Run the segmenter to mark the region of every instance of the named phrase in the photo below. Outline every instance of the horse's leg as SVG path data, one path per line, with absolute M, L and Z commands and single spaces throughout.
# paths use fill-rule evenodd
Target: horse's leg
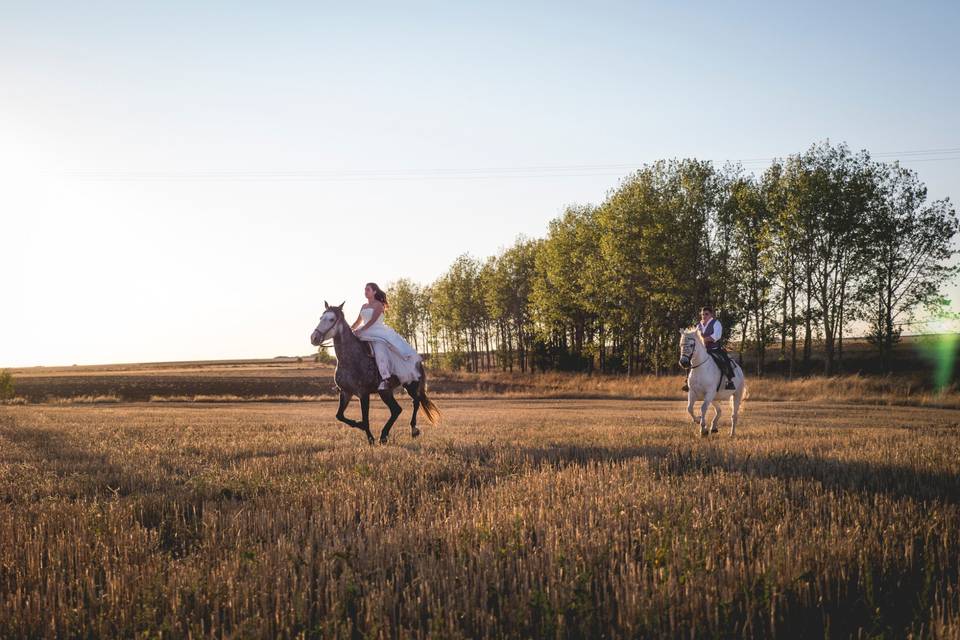
M 715 415 L 711 423 L 710 433 L 718 433 L 718 424 L 720 420 L 721 414 L 721 403 L 715 400 L 714 405 L 715 411 Z
M 706 421 L 706 415 L 708 410 L 712 404 L 716 393 L 714 389 L 710 388 L 706 392 L 701 408 L 700 419 L 699 423 L 700 427 L 700 435 L 705 437 L 709 433 Z
M 353 428 L 364 429 L 361 423 L 346 417 L 344 413 L 353 395 L 341 390 L 340 393 L 340 399 L 338 411 L 336 415 L 337 419 L 342 422 Z
M 380 397 L 390 410 L 390 416 L 382 429 L 380 436 L 380 443 L 383 444 L 387 443 L 389 436 L 389 432 L 392 426 L 402 411 L 402 408 L 394 397 L 392 390 L 381 390 L 378 392 Z
M 369 408 L 370 398 L 369 393 L 359 395 L 362 415 L 362 424 L 360 428 L 365 431 L 368 441 L 371 445 L 375 443 L 375 439 L 369 428 Z
M 691 388 L 688 392 L 688 400 L 687 411 L 690 416 L 695 424 L 699 422 L 698 417 L 694 413 L 695 400 L 694 393 Z
M 419 380 L 403 386 L 413 401 L 413 413 L 410 425 L 411 425 L 411 433 L 414 438 L 418 437 L 421 433 L 417 426 L 417 417 L 420 406 L 419 388 L 420 384 Z
M 740 407 L 743 397 L 744 390 L 743 381 L 741 378 L 740 382 L 740 386 L 732 396 L 731 398 L 732 408 L 732 418 L 730 435 L 734 437 L 738 419 Z

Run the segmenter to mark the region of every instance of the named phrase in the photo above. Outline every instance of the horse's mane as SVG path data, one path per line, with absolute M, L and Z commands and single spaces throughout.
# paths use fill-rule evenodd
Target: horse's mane
M 705 346 L 702 337 L 699 332 L 697 327 L 696 326 L 690 327 L 681 331 L 682 333 L 682 337 L 685 338 L 692 334 L 698 343 Z
M 325 312 L 329 311 L 334 313 L 337 318 L 337 322 L 347 323 L 345 314 L 341 307 L 337 305 L 327 305 Z M 348 333 L 359 341 L 359 338 L 356 338 L 351 330 L 346 333 Z

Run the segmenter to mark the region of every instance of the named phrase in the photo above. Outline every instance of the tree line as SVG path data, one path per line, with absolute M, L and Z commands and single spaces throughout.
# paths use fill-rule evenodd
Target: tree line
M 644 166 L 621 181 L 600 205 L 571 206 L 550 223 L 546 238 L 518 238 L 512 246 L 485 260 L 462 254 L 435 282 L 423 285 L 402 277 L 390 284 L 388 322 L 420 351 L 457 370 L 567 370 L 662 374 L 677 361 L 677 331 L 692 324 L 701 305 L 715 306 L 728 338 L 753 352 L 757 376 L 765 373 L 768 347 L 778 342 L 788 375 L 810 374 L 814 340 L 823 346 L 823 374 L 832 375 L 842 367 L 845 332 L 855 323 L 866 330 L 886 369 L 905 322 L 919 311 L 946 304 L 940 290 L 955 274 L 953 239 L 958 231 L 958 217 L 949 199 L 928 201 L 926 187 L 914 172 L 895 163 L 874 162 L 867 151 L 853 152 L 844 144 L 821 143 L 774 162 L 758 176 L 739 167 L 692 159 L 659 161 Z

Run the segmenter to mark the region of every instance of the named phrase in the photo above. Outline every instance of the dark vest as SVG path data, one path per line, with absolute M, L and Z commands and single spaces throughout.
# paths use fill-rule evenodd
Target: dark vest
M 702 336 L 706 335 L 708 336 L 712 336 L 716 319 L 712 318 L 708 323 L 700 332 Z M 721 348 L 718 341 L 714 341 L 711 345 L 707 345 L 707 350 L 717 350 Z

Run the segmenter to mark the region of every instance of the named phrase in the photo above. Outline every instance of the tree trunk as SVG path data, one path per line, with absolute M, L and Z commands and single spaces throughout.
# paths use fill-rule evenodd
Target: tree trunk
M 606 372 L 606 359 L 605 354 L 606 350 L 605 343 L 605 326 L 602 320 L 598 320 L 599 360 L 599 368 L 601 372 Z
M 780 356 L 781 360 L 786 359 L 787 327 L 788 318 L 787 320 L 788 306 L 787 293 L 786 278 L 784 284 L 782 300 L 782 314 L 781 337 Z
M 823 326 L 825 359 L 824 368 L 824 372 L 826 376 L 830 376 L 834 374 L 835 356 L 835 336 L 836 320 L 835 309 L 832 310 L 828 296 L 828 277 L 824 276 L 820 287 L 821 299 L 821 318 Z
M 749 324 L 750 318 L 748 314 L 744 320 L 744 324 L 742 332 L 742 338 L 738 346 L 738 360 L 742 365 L 743 359 L 743 351 L 744 345 L 747 341 Z
M 805 313 L 805 328 L 803 354 L 803 365 L 804 375 L 809 375 L 812 352 L 812 276 L 808 269 L 806 276 L 805 299 L 806 308 Z
M 795 376 L 797 356 L 797 333 L 796 310 L 796 297 L 797 291 L 795 282 L 793 282 L 791 288 L 791 314 L 790 318 L 791 332 L 791 351 L 789 363 L 789 376 L 791 379 Z
M 844 318 L 844 305 L 845 297 L 844 293 L 841 293 L 838 319 L 837 340 L 837 354 L 836 371 L 842 373 L 843 369 L 843 340 Z

